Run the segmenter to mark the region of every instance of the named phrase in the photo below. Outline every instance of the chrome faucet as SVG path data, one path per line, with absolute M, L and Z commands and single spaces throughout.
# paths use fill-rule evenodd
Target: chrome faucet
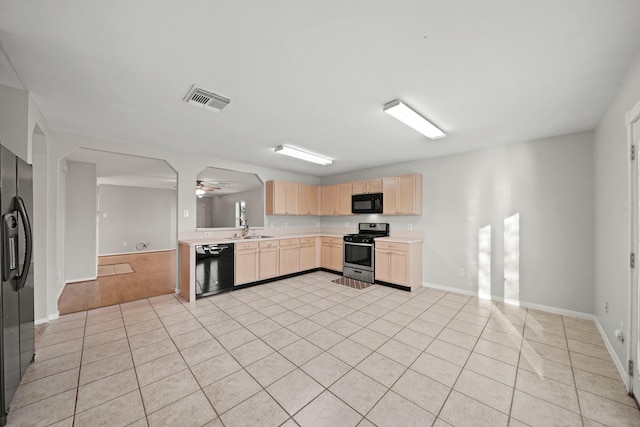
M 249 235 L 249 227 L 247 222 L 246 219 L 243 219 L 241 224 L 242 228 L 242 237 L 245 237 Z

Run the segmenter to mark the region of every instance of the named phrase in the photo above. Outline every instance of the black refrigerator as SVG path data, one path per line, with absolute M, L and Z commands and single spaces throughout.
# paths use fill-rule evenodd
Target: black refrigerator
M 2 332 L 0 338 L 0 406 L 1 425 L 6 424 L 6 417 L 9 410 L 11 400 L 15 393 L 22 377 L 35 356 L 34 299 L 33 261 L 32 259 L 33 243 L 31 224 L 33 205 L 32 167 L 5 147 L 0 145 L 0 206 L 2 241 L 0 248 L 2 287 L 0 294 L 1 304 L 0 328 Z

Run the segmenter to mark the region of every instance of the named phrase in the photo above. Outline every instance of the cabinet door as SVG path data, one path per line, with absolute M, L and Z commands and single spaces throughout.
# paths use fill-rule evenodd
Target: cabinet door
M 310 215 L 310 190 L 311 186 L 304 184 L 298 184 L 298 215 Z
M 278 276 L 278 252 L 277 248 L 270 248 L 268 249 L 260 249 L 259 256 L 259 279 L 261 280 L 270 278 Z
M 389 264 L 390 268 L 390 282 L 402 285 L 409 285 L 408 270 L 408 253 L 399 251 L 390 251 L 390 260 Z
M 322 268 L 331 269 L 332 245 L 327 243 L 323 243 L 321 246 L 321 266 Z
M 368 188 L 367 181 L 358 181 L 352 183 L 352 194 L 356 195 L 357 194 L 364 194 L 368 192 Z
M 389 178 L 383 178 L 383 214 L 393 214 L 397 213 L 398 193 L 398 181 L 397 177 L 393 177 Z
M 309 186 L 309 191 L 308 214 L 310 215 L 320 215 L 320 193 L 319 191 L 320 187 L 311 185 L 313 186 Z
M 333 244 L 335 245 L 331 245 L 331 265 L 330 269 L 337 271 L 343 271 L 343 249 L 342 245 L 337 245 Z
M 322 186 L 322 215 L 327 216 L 331 216 L 336 215 L 337 211 L 336 207 L 337 197 L 337 187 L 334 185 L 327 186 Z
M 343 184 L 337 184 L 337 215 L 351 215 L 352 188 L 351 183 L 347 183 Z
M 398 213 L 405 214 L 417 214 L 422 212 L 422 204 L 421 191 L 422 193 L 421 178 L 419 175 L 398 176 Z
M 390 251 L 383 251 L 375 250 L 375 279 L 387 282 L 391 281 L 390 280 Z
M 299 255 L 300 271 L 304 271 L 316 268 L 316 251 L 315 244 L 305 244 L 300 246 Z
M 257 260 L 258 252 L 255 248 L 251 250 L 241 251 L 235 252 L 235 285 L 239 285 L 256 281 L 258 276 L 257 268 L 258 264 Z
M 298 215 L 298 183 L 291 183 L 287 182 L 285 185 L 285 190 L 286 194 L 285 199 L 285 213 L 288 215 Z
M 382 180 L 383 179 L 374 179 L 367 181 L 367 189 L 368 193 L 379 193 L 383 191 Z
M 279 254 L 279 275 L 283 276 L 288 274 L 295 273 L 299 271 L 299 249 L 297 245 L 293 246 L 288 246 L 280 247 Z
M 274 207 L 273 212 L 274 215 L 283 215 L 287 213 L 286 192 L 286 183 L 279 181 L 274 181 L 273 202 Z

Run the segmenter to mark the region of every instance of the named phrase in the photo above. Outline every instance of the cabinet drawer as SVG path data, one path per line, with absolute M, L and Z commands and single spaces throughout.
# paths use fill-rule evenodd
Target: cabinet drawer
M 260 249 L 271 248 L 277 248 L 278 246 L 278 241 L 276 240 L 272 240 L 274 241 L 264 241 L 259 244 Z
M 343 240 L 342 238 L 330 237 L 322 237 L 322 243 L 325 244 L 338 244 L 342 245 L 343 244 Z
M 282 246 L 291 246 L 298 245 L 299 243 L 299 239 L 283 239 L 279 241 L 279 244 L 282 248 Z
M 258 247 L 258 242 L 241 242 L 235 244 L 235 251 L 242 250 L 257 249 Z
M 300 238 L 299 240 L 301 245 L 315 244 L 316 240 L 316 238 L 314 237 L 310 237 L 306 238 Z
M 375 249 L 378 250 L 387 250 L 408 251 L 409 249 L 409 245 L 405 243 L 386 242 L 382 242 L 378 241 L 375 244 Z

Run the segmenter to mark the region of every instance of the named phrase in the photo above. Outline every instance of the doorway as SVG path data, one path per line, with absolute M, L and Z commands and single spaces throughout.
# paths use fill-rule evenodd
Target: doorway
M 638 257 L 640 246 L 640 174 L 638 164 L 638 148 L 640 144 L 640 102 L 639 101 L 627 115 L 628 138 L 631 153 L 630 184 L 631 250 L 632 255 L 631 266 L 636 268 L 631 268 L 630 299 L 630 318 L 629 325 L 630 331 L 629 336 L 630 340 L 628 351 L 630 361 L 635 361 L 633 372 L 629 372 L 629 390 L 634 396 L 636 402 L 640 401 L 640 370 L 638 364 L 640 353 L 640 278 L 638 272 Z
M 90 149 L 80 148 L 66 156 L 64 168 L 65 192 L 65 286 L 58 302 L 60 315 L 175 292 L 177 285 L 176 261 L 177 223 L 177 172 L 163 160 Z M 86 261 L 78 264 L 78 258 Z

